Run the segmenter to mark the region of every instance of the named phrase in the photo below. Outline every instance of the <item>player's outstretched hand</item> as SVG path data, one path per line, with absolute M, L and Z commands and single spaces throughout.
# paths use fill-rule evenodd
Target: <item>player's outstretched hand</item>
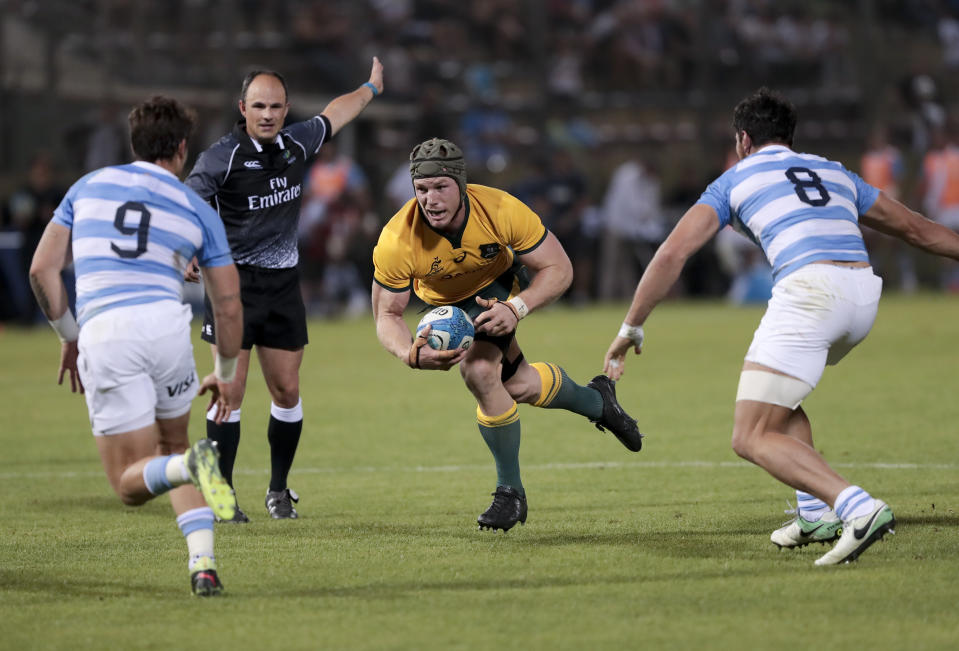
M 384 89 L 383 82 L 383 67 L 378 58 L 374 55 L 369 83 L 375 86 L 377 90 L 377 95 L 382 94 Z
M 217 425 L 222 424 L 229 416 L 232 411 L 239 408 L 242 392 L 238 382 L 225 383 L 217 379 L 216 374 L 212 373 L 204 378 L 199 387 L 199 395 L 203 395 L 209 390 L 211 394 L 211 398 L 206 410 L 208 411 L 215 406 L 216 410 L 214 420 Z
M 81 381 L 77 367 L 78 351 L 78 345 L 77 341 L 63 343 L 61 349 L 61 359 L 58 374 L 57 385 L 62 385 L 65 373 L 69 373 L 71 392 L 84 394 L 85 390 Z
M 184 274 L 184 279 L 186 282 L 197 283 L 200 281 L 200 267 L 199 269 L 197 258 L 194 256 L 188 264 Z
M 433 326 L 428 325 L 419 332 L 412 342 L 406 361 L 411 368 L 431 370 L 448 370 L 464 359 L 469 351 L 465 349 L 443 350 L 435 350 L 427 345 L 428 336 Z
M 485 333 L 495 337 L 509 334 L 515 331 L 520 318 L 512 304 L 494 298 L 488 299 L 477 296 L 475 301 L 486 310 L 479 314 L 474 321 L 476 331 Z
M 628 338 L 616 336 L 612 342 L 605 356 L 603 371 L 611 380 L 617 380 L 623 375 L 626 355 L 631 346 L 634 348 L 636 354 L 641 354 L 641 347 Z

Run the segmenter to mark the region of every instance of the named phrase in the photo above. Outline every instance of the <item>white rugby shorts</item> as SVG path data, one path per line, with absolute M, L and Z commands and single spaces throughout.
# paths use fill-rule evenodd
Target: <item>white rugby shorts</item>
M 157 419 L 169 419 L 187 413 L 198 390 L 198 384 L 190 332 L 191 308 L 171 300 L 154 303 L 110 309 L 88 320 L 80 329 L 78 368 L 84 388 L 92 428 L 95 436 L 122 434 L 148 426 Z
M 875 275 L 870 267 L 853 268 L 827 264 L 809 264 L 783 278 L 773 288 L 771 298 L 745 357 L 746 361 L 757 363 L 797 378 L 815 388 L 827 364 L 834 365 L 868 334 L 876 317 L 882 286 L 882 279 Z

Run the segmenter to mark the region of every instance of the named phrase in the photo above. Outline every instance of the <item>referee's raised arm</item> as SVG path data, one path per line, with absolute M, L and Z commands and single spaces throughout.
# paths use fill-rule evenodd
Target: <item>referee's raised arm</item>
M 378 58 L 374 56 L 369 80 L 355 90 L 335 98 L 323 109 L 322 114 L 327 117 L 330 122 L 332 135 L 336 134 L 339 130 L 358 116 L 373 98 L 383 93 L 383 67 Z

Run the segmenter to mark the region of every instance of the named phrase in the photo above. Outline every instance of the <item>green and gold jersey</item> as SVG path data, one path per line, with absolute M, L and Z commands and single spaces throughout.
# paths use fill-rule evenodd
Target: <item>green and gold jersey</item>
M 544 242 L 547 232 L 539 217 L 522 202 L 504 191 L 480 185 L 467 184 L 467 218 L 458 233 L 447 234 L 434 230 L 422 215 L 415 198 L 406 203 L 383 228 L 373 253 L 375 282 L 395 293 L 412 289 L 426 304 L 438 305 L 453 304 L 469 298 L 491 283 L 512 266 L 515 255 L 528 253 Z

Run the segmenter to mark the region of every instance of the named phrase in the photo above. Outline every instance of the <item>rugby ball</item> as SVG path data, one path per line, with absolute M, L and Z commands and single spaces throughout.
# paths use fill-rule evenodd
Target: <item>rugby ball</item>
M 417 336 L 426 326 L 431 326 L 431 330 L 427 338 L 427 344 L 435 350 L 468 349 L 473 341 L 475 332 L 473 324 L 466 312 L 456 306 L 441 306 L 433 309 L 424 316 L 417 326 Z

